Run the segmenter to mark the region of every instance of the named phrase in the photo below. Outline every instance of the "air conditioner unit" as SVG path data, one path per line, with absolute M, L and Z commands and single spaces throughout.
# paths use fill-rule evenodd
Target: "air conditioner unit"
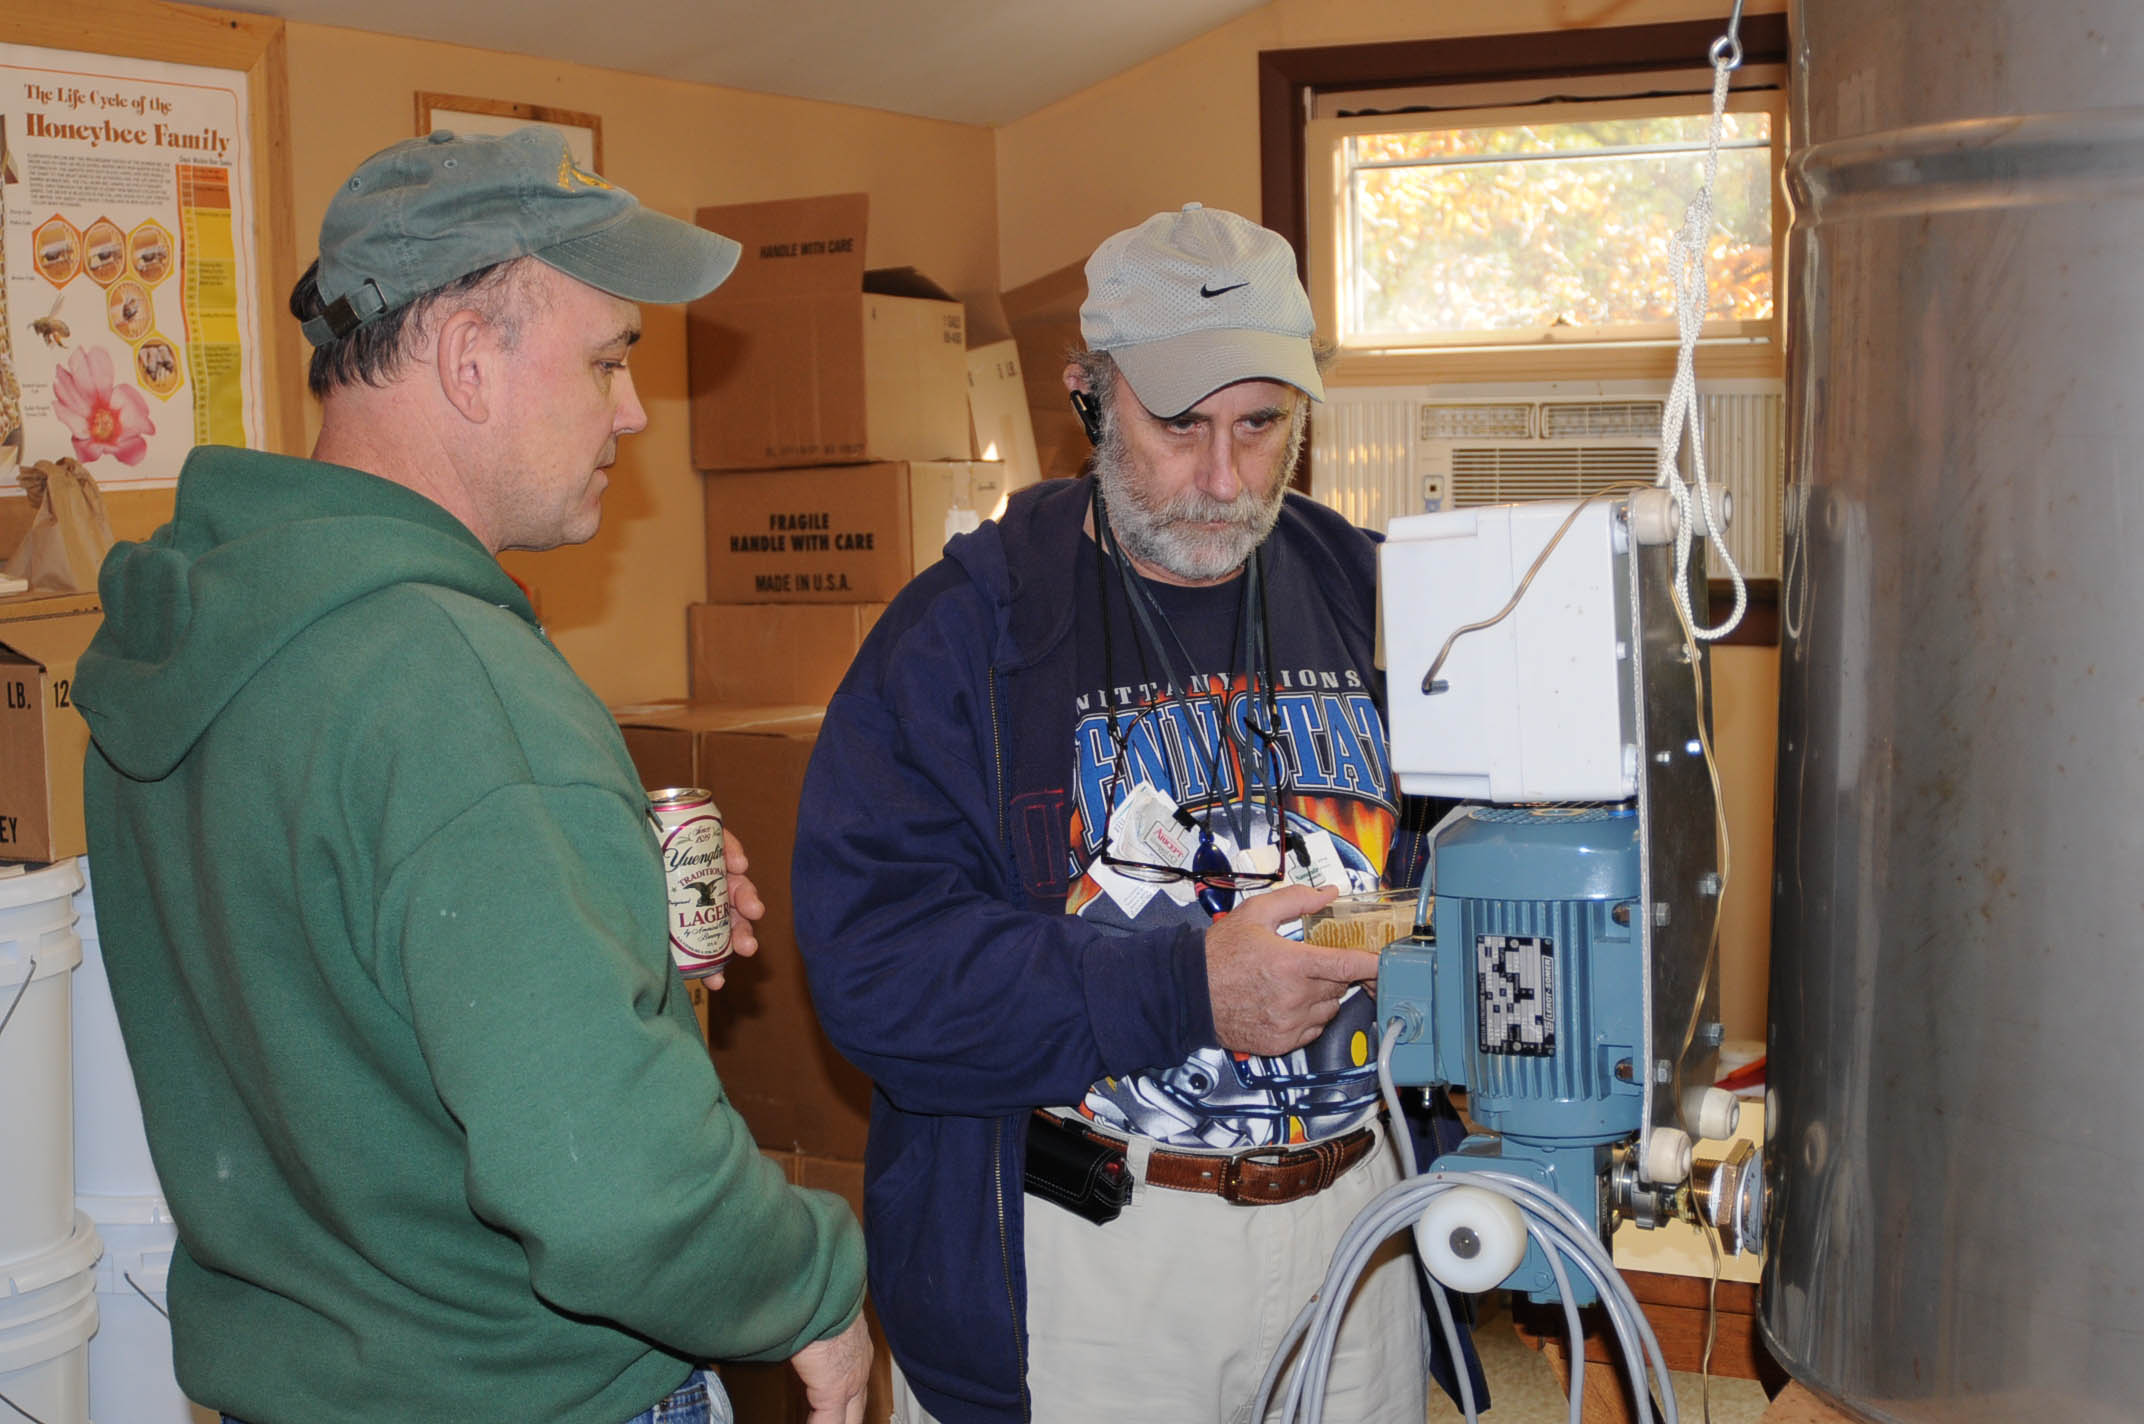
M 1313 420 L 1312 493 L 1359 524 L 1382 532 L 1391 518 L 1401 515 L 1545 498 L 1570 499 L 1624 482 L 1652 483 L 1657 474 L 1659 432 L 1667 392 L 1656 382 L 1558 382 L 1508 386 L 1332 388 Z M 1778 382 L 1712 382 L 1700 387 L 1708 478 L 1715 488 L 1732 491 L 1735 516 L 1728 547 L 1748 578 L 1777 578 L 1780 567 L 1781 496 L 1784 466 L 1781 387 Z

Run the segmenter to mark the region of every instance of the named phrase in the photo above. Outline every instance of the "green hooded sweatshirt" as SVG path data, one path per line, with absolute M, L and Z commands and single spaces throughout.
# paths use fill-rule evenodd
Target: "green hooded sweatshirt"
M 788 1186 L 724 1099 L 668 953 L 666 891 L 643 793 L 612 719 L 544 636 L 521 592 L 471 533 L 440 507 L 397 485 L 341 466 L 206 447 L 186 462 L 172 522 L 143 544 L 120 544 L 102 568 L 105 625 L 79 663 L 76 698 L 95 736 L 84 781 L 99 930 L 156 1166 L 181 1234 L 168 1285 L 179 1382 L 194 1399 L 256 1424 L 621 1422 L 668 1394 L 700 1360 L 785 1358 L 853 1321 L 864 1291 L 861 1233 L 842 1201 Z

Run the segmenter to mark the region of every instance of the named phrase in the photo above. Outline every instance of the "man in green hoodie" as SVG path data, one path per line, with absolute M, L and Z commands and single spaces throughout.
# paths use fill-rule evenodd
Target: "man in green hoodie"
M 158 1173 L 180 1230 L 168 1287 L 178 1379 L 191 1397 L 248 1424 L 727 1421 L 731 1412 L 704 1360 L 792 1358 L 819 1424 L 858 1424 L 867 1370 L 860 1231 L 838 1198 L 788 1187 L 723 1098 L 668 952 L 665 887 L 641 787 L 607 711 L 554 648 L 495 554 L 589 539 L 618 439 L 645 425 L 628 366 L 641 301 L 689 301 L 729 275 L 737 245 L 655 212 L 573 163 L 555 134 L 530 128 L 500 139 L 431 135 L 368 158 L 329 204 L 318 259 L 291 299 L 310 341 L 323 423 L 312 461 L 204 446 L 181 472 L 173 520 L 145 543 L 115 548 L 101 575 L 107 621 L 80 663 L 77 698 L 96 738 L 84 776 L 100 930 Z

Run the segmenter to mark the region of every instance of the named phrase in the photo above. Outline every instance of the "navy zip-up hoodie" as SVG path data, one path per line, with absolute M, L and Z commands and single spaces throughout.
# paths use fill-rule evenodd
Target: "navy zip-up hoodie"
M 1074 560 L 1082 555 L 1090 485 L 1083 479 L 1050 481 L 1015 494 L 1003 518 L 948 543 L 945 559 L 912 581 L 878 622 L 830 705 L 803 789 L 793 876 L 798 930 L 818 1014 L 837 1047 L 875 1081 L 864 1190 L 871 1293 L 898 1362 L 921 1403 L 944 1424 L 993 1424 L 1026 1418 L 1022 1168 L 1027 1120 L 1034 1106 L 1077 1102 L 1097 1078 L 1180 1060 L 1215 1037 L 1198 926 L 1114 935 L 1066 914 L 1076 662 Z M 1338 619 L 1366 650 L 1374 635 L 1375 543 L 1332 511 L 1292 494 L 1267 545 L 1269 576 L 1291 567 L 1321 584 Z

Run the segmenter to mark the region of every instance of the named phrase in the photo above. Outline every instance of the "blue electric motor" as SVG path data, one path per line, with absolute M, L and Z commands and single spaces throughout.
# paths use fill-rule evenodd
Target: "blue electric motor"
M 1391 1064 L 1396 1084 L 1465 1088 L 1469 1116 L 1484 1129 L 1431 1165 L 1436 1170 L 1496 1170 L 1530 1178 L 1563 1198 L 1605 1235 L 1614 1219 L 1607 1196 L 1612 1149 L 1632 1141 L 1643 1125 L 1644 1003 L 1648 971 L 1639 926 L 1641 859 L 1637 810 L 1629 804 L 1560 807 L 1474 807 L 1442 829 L 1435 843 L 1433 938 L 1398 941 L 1385 950 L 1378 985 L 1379 1021 L 1401 1022 Z M 1539 1245 L 1529 1244 L 1523 1264 L 1502 1284 L 1547 1302 L 1558 1295 Z M 1570 1283 L 1580 1304 L 1595 1298 L 1581 1276 Z

